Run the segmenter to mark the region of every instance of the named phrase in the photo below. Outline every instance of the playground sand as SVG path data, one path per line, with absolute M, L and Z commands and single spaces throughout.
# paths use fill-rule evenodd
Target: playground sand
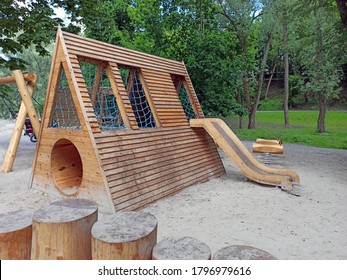
M 347 150 L 322 149 L 298 145 L 284 144 L 284 155 L 271 155 L 269 167 L 292 168 L 298 172 L 301 178 L 300 198 L 275 188 L 262 186 L 247 180 L 234 164 L 221 152 L 227 174 L 202 184 L 192 186 L 171 197 L 165 198 L 141 210 L 155 215 L 158 220 L 158 242 L 164 238 L 193 237 L 206 243 L 211 249 L 213 254 L 220 249 L 229 245 L 250 245 L 267 251 L 279 259 L 347 259 Z M 0 213 L 22 209 L 35 211 L 41 206 L 58 199 L 28 188 L 35 148 L 34 144 L 25 135 L 21 140 L 13 170 L 9 173 L 0 173 Z M 0 163 L 2 163 L 14 125 L 13 121 L 0 120 Z M 244 141 L 245 145 L 251 150 L 252 142 Z M 260 161 L 267 160 L 261 155 L 256 155 Z M 100 213 L 101 217 L 108 214 Z

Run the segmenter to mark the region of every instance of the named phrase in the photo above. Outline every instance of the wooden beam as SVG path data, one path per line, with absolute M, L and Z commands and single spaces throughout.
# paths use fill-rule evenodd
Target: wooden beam
M 29 118 L 31 122 L 35 135 L 38 135 L 39 131 L 40 125 L 33 103 L 32 104 L 31 94 L 30 94 L 24 79 L 22 72 L 19 70 L 13 70 L 13 75 L 15 79 L 24 104 L 28 113 Z
M 145 96 L 149 105 L 153 116 L 156 123 L 156 127 L 161 127 L 161 122 L 158 116 L 155 105 L 154 104 L 146 83 L 145 79 L 142 72 L 141 73 L 141 69 L 138 69 L 139 78 L 142 85 L 143 91 L 144 89 Z
M 27 110 L 25 105 L 23 101 L 22 100 L 20 107 L 12 134 L 7 151 L 4 158 L 2 165 L 0 169 L 0 172 L 7 172 L 5 173 L 12 171 L 13 166 L 21 136 L 22 134 L 25 121 L 27 114 Z M 30 99 L 33 94 L 34 90 L 36 81 L 36 76 L 37 75 L 33 74 L 35 78 L 30 80 L 26 88 L 28 94 Z M 38 134 L 35 133 L 37 137 Z
M 9 76 L 7 77 L 0 77 L 0 85 L 11 84 L 16 83 L 15 77 L 13 76 Z M 35 82 L 36 82 L 36 75 L 32 73 L 26 73 L 28 74 L 23 74 L 23 76 L 24 80 L 30 82 L 28 81 Z M 17 71 L 21 71 L 19 70 L 14 70 Z
M 126 128 L 132 128 L 127 115 L 126 112 L 118 87 L 117 83 L 116 82 L 116 78 L 113 73 L 112 67 L 113 66 L 109 64 L 106 68 L 106 72 L 108 76 L 108 80 L 109 79 L 112 91 L 116 99 L 116 102 L 118 106 L 120 113 L 122 119 Z M 115 71 L 118 71 L 118 69 L 115 69 Z

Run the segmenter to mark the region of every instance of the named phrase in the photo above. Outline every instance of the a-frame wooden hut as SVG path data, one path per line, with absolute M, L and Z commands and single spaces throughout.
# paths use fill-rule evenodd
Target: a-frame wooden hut
M 127 210 L 136 210 L 186 187 L 219 176 L 225 172 L 214 142 L 203 128 L 190 128 L 188 118 L 203 118 L 203 113 L 187 71 L 183 63 L 166 59 L 88 39 L 58 30 L 45 105 L 33 168 L 31 186 L 54 195 L 68 197 L 92 198 L 101 206 L 112 211 Z

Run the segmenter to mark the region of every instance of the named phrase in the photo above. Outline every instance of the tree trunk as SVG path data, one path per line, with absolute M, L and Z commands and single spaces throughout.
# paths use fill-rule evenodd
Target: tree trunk
M 274 73 L 276 70 L 277 62 L 275 62 L 270 76 L 267 86 L 264 98 L 267 99 L 269 91 L 271 84 L 274 74 Z
M 248 129 L 254 129 L 255 127 L 255 120 L 256 114 L 260 99 L 262 91 L 263 82 L 264 78 L 264 72 L 266 65 L 266 63 L 268 56 L 272 39 L 272 33 L 270 32 L 267 37 L 264 53 L 261 64 L 260 75 L 258 85 L 258 90 L 256 98 L 250 112 L 249 117 Z
M 152 252 L 153 248 L 157 242 L 157 219 L 151 214 L 143 212 L 118 212 L 99 221 L 93 226 L 92 231 L 91 246 L 92 244 L 92 256 L 93 260 L 150 260 L 152 257 Z
M 18 211 L 9 212 L 0 214 L 0 260 L 30 260 L 31 253 L 32 239 L 32 213 L 25 211 L 20 210 Z
M 244 90 L 246 101 L 246 106 L 247 110 L 250 110 L 250 104 L 251 102 L 250 95 L 249 78 L 248 73 L 245 73 L 243 76 L 243 84 Z
M 337 6 L 340 14 L 341 20 L 344 26 L 347 28 L 347 4 L 346 0 L 336 0 Z
M 96 203 L 90 200 L 77 198 L 62 199 L 42 207 L 34 213 L 33 217 L 32 232 L 32 244 L 31 259 L 38 260 L 89 260 L 92 258 L 91 243 L 91 231 L 94 224 L 97 220 L 98 207 Z
M 289 125 L 288 105 L 289 101 L 289 57 L 287 48 L 288 46 L 288 34 L 287 25 L 285 22 L 282 27 L 283 31 L 283 35 L 284 53 L 284 88 L 285 92 L 284 97 L 284 116 L 285 126 L 288 127 Z
M 317 122 L 317 129 L 319 133 L 325 133 L 325 123 L 326 105 L 326 99 L 324 95 L 324 93 L 320 93 L 319 96 L 319 114 Z
M 317 55 L 318 77 L 317 76 L 318 81 L 322 81 L 323 79 L 321 70 L 321 66 L 323 62 L 324 53 L 323 46 L 322 16 L 321 8 L 322 4 L 322 1 L 318 1 L 319 7 L 315 6 L 315 12 L 317 28 L 318 41 L 317 46 Z M 319 133 L 325 133 L 325 121 L 326 103 L 326 99 L 324 91 L 320 91 L 319 94 L 319 114 L 317 122 L 317 129 Z M 317 1 L 316 4 L 317 6 Z
M 237 96 L 237 100 L 238 104 L 242 105 L 242 98 L 241 93 L 238 89 Z M 242 129 L 242 125 L 243 117 L 242 115 L 239 115 L 239 123 L 238 125 L 239 129 Z

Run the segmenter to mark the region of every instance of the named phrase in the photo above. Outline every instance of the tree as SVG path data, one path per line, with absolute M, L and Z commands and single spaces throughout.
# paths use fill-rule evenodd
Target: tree
M 341 65 L 346 62 L 347 56 L 345 52 L 340 51 L 346 48 L 346 41 L 343 37 L 342 33 L 337 26 L 338 16 L 336 8 L 322 0 L 313 0 L 303 5 L 297 1 L 297 14 L 299 17 L 296 33 L 297 37 L 296 51 L 302 63 L 307 81 L 304 85 L 305 90 L 312 92 L 318 98 L 319 108 L 319 113 L 317 121 L 317 132 L 322 133 L 326 132 L 325 123 L 325 116 L 327 108 L 327 103 L 331 98 L 336 97 L 341 89 L 339 85 L 342 77 L 341 72 Z
M 347 28 L 347 1 L 345 0 L 336 0 L 337 5 L 341 19 L 342 24 Z
M 0 43 L 2 55 L 0 58 L 0 67 L 4 67 L 12 69 L 22 69 L 25 63 L 26 62 L 17 55 L 24 50 L 34 44 L 37 52 L 41 55 L 48 55 L 45 45 L 51 42 L 51 40 L 55 37 L 56 27 L 58 24 L 62 24 L 62 20 L 54 17 L 54 12 L 52 6 L 50 6 L 50 1 L 41 0 L 31 1 L 26 1 L 2 0 L 0 3 L 0 26 L 2 27 L 0 30 Z

